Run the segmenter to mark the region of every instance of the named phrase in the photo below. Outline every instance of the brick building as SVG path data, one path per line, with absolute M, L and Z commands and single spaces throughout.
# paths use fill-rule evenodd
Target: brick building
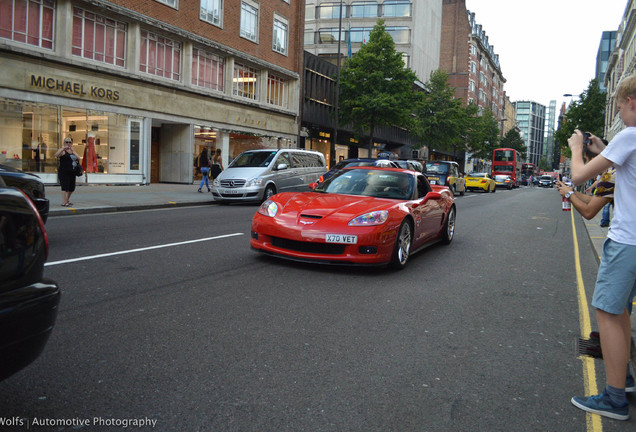
M 300 83 L 303 69 L 302 40 L 305 2 L 285 0 L 25 0 L 1 0 L 0 6 L 0 133 L 4 137 L 0 150 L 10 165 L 39 174 L 47 183 L 56 183 L 56 161 L 53 155 L 66 137 L 72 137 L 76 151 L 83 155 L 86 175 L 83 180 L 89 183 L 140 184 L 159 182 L 191 183 L 194 175 L 193 160 L 202 148 L 221 149 L 226 162 L 244 149 L 263 147 L 297 147 L 300 121 Z

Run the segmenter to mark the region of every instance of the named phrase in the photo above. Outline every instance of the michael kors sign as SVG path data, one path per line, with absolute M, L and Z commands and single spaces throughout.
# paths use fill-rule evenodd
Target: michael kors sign
M 119 91 L 93 85 L 87 86 L 83 83 L 58 79 L 44 76 L 31 75 L 30 84 L 32 87 L 36 87 L 47 90 L 60 92 L 82 97 L 87 96 L 91 98 L 105 100 L 115 102 L 120 99 L 120 95 Z

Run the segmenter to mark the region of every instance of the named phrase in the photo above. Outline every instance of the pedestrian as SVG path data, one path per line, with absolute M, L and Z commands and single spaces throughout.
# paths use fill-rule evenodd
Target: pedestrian
M 208 151 L 207 147 L 204 147 L 201 152 L 199 156 L 197 161 L 197 165 L 202 175 L 202 179 L 198 189 L 198 192 L 202 193 L 202 188 L 204 184 L 207 188 L 208 192 L 210 192 L 209 182 L 208 178 L 208 174 L 210 169 L 210 159 L 208 155 Z
M 62 192 L 62 206 L 67 207 L 74 206 L 70 201 L 71 194 L 74 192 L 76 185 L 76 176 L 74 168 L 80 163 L 79 155 L 74 151 L 71 137 L 66 137 L 63 142 L 63 147 L 58 150 L 55 154 L 55 157 L 59 159 L 58 170 L 58 177 Z
M 582 158 L 584 148 L 583 134 L 577 129 L 568 140 L 572 155 L 570 178 L 574 184 L 579 185 L 614 166 L 616 170 L 616 180 L 614 192 L 615 211 L 603 250 L 592 301 L 598 322 L 603 359 L 606 371 L 607 385 L 601 394 L 588 397 L 573 397 L 571 402 L 580 409 L 618 420 L 628 420 L 629 408 L 625 393 L 629 390 L 634 391 L 634 381 L 628 382 L 627 369 L 629 361 L 631 338 L 631 322 L 627 305 L 631 303 L 636 293 L 636 245 L 636 74 L 624 79 L 617 90 L 617 107 L 626 128 L 617 134 L 607 147 L 600 139 L 591 140 L 590 144 L 586 144 L 588 150 L 600 155 L 585 164 Z
M 212 168 L 211 176 L 213 180 L 217 178 L 219 174 L 223 171 L 223 167 L 221 153 L 221 149 L 217 147 L 215 154 L 212 159 L 212 163 L 211 170 Z

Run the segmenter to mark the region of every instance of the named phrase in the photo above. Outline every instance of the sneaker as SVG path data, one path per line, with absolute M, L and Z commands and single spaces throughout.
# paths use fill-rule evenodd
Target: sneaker
M 585 411 L 593 413 L 610 418 L 618 420 L 629 420 L 628 410 L 629 406 L 628 403 L 621 407 L 614 407 L 611 403 L 608 395 L 604 392 L 598 395 L 587 397 L 573 397 L 571 401 L 573 405 Z
M 636 392 L 636 384 L 633 376 L 629 375 L 628 375 L 626 379 L 625 392 L 628 393 Z

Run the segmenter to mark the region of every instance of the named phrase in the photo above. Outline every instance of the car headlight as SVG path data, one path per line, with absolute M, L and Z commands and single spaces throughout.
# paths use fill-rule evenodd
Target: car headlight
M 270 217 L 274 217 L 277 214 L 278 210 L 278 206 L 275 202 L 270 199 L 268 199 L 262 203 L 257 212 L 262 215 Z
M 220 185 L 220 181 L 217 177 L 217 179 L 214 179 L 212 183 L 212 186 L 217 187 L 221 186 Z
M 245 187 L 260 186 L 263 182 L 263 178 L 257 177 L 258 178 L 253 178 L 248 180 L 245 184 Z
M 350 221 L 348 224 L 350 226 L 366 226 L 379 225 L 385 223 L 388 219 L 389 212 L 385 210 L 381 211 L 376 211 L 368 213 L 358 216 Z

